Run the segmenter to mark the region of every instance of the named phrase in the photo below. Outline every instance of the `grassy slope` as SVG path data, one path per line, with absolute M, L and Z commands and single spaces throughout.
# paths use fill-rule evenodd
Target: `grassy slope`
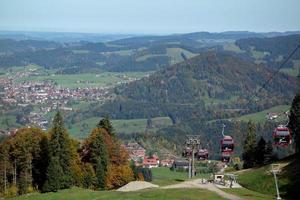
M 125 133 L 125 134 L 141 132 L 145 131 L 147 127 L 147 119 L 131 119 L 129 120 L 112 120 L 113 126 L 115 129 L 117 133 Z M 94 117 L 79 122 L 73 125 L 69 129 L 70 134 L 71 134 L 75 137 L 83 138 L 84 137 L 91 132 L 92 129 L 96 126 L 100 119 L 101 118 Z M 172 123 L 169 117 L 158 117 L 152 119 L 153 128 L 147 129 L 149 131 L 153 131 L 153 132 L 161 128 L 171 125 Z
M 232 51 L 238 53 L 242 53 L 246 51 L 240 49 L 235 43 L 226 43 L 226 45 L 225 43 L 223 47 L 224 49 L 224 50 L 228 51 Z
M 106 199 L 113 200 L 133 200 L 131 199 L 138 200 L 146 200 L 144 199 L 151 200 L 149 199 L 156 200 L 176 199 L 181 200 L 185 199 L 188 200 L 197 200 L 201 195 L 201 199 L 218 200 L 224 199 L 214 193 L 207 190 L 195 189 L 154 189 L 131 192 L 104 191 L 94 191 L 77 188 L 67 190 L 63 190 L 56 193 L 52 193 L 42 194 L 37 193 L 26 195 L 20 196 L 22 197 L 10 198 L 13 200 L 70 200 L 68 199 L 76 200 L 80 200 L 84 199 L 89 200 L 108 200 Z
M 278 114 L 280 114 L 288 110 L 289 110 L 290 106 L 288 105 L 279 105 L 263 111 L 251 114 L 241 116 L 241 117 L 236 118 L 236 120 L 239 120 L 247 122 L 250 120 L 257 123 L 258 122 L 263 122 L 267 121 L 266 115 L 270 112 L 274 112 Z M 286 120 L 285 116 L 283 115 L 277 120 L 281 121 L 282 120 Z
M 183 53 L 188 57 L 186 58 L 190 58 L 195 56 L 198 55 L 191 52 L 181 48 L 167 48 L 167 55 L 173 58 L 174 59 L 172 64 L 182 62 L 183 60 L 182 55 L 181 57 L 181 53 Z
M 270 173 L 271 167 L 271 165 L 267 165 L 259 168 L 255 168 L 238 172 L 236 173 L 239 175 L 238 180 L 239 183 L 244 187 L 250 190 L 275 197 L 276 196 L 276 192 L 274 178 L 272 173 Z M 285 173 L 287 173 L 283 170 L 282 171 L 278 176 L 279 189 L 280 193 L 282 196 L 286 196 L 287 192 L 286 188 L 290 183 L 290 181 L 288 177 Z M 277 163 L 275 164 L 280 164 L 282 168 L 283 169 L 285 169 L 291 161 L 289 160 L 284 160 Z M 299 177 L 299 172 L 298 175 Z

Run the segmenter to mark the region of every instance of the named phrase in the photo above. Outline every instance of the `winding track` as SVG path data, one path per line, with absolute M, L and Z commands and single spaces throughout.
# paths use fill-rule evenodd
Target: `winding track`
M 177 184 L 160 187 L 162 189 L 180 188 L 197 188 L 206 189 L 216 193 L 222 197 L 227 199 L 234 200 L 242 200 L 242 198 L 238 196 L 231 194 L 227 193 L 223 191 L 213 184 L 211 183 L 202 184 L 201 181 L 201 179 L 194 179 L 196 180 L 187 181 Z

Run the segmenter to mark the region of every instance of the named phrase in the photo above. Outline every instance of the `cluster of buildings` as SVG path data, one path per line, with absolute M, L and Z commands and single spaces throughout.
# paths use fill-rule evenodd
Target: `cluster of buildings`
M 136 166 L 140 166 L 148 168 L 158 167 L 160 166 L 167 167 L 171 167 L 174 161 L 173 159 L 166 159 L 162 160 L 156 155 L 146 156 L 146 150 L 139 144 L 135 142 L 131 142 L 133 143 L 127 143 L 125 146 L 129 154 L 129 159 L 133 161 L 135 161 L 134 162 Z
M 28 104 L 47 104 L 49 108 L 58 104 L 65 105 L 67 104 L 69 100 L 87 100 L 104 101 L 111 98 L 111 92 L 109 92 L 110 87 L 88 88 L 79 88 L 73 89 L 60 87 L 55 85 L 54 81 L 44 81 L 42 82 L 28 81 L 21 83 L 16 83 L 11 81 L 4 85 L 4 91 L 0 94 L 4 96 L 3 98 L 3 103 L 16 103 L 21 106 L 24 106 Z
M 74 110 L 69 106 L 71 101 L 91 101 L 104 102 L 115 97 L 112 91 L 112 87 L 100 87 L 94 88 L 90 87 L 80 88 L 66 88 L 59 86 L 54 82 L 50 80 L 46 81 L 27 81 L 21 82 L 17 79 L 23 78 L 31 74 L 26 71 L 22 73 L 18 73 L 13 77 L 0 77 L 0 83 L 1 87 L 0 94 L 1 104 L 5 105 L 21 107 L 26 107 L 32 104 L 35 108 L 34 111 L 27 115 L 25 121 L 27 122 L 26 125 L 32 125 L 37 126 L 43 129 L 47 129 L 48 122 L 46 119 L 45 115 L 49 112 L 58 108 L 62 110 L 69 111 Z

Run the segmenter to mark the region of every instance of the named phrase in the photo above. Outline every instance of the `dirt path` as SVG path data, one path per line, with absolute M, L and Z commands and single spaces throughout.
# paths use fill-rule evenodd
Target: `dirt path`
M 163 189 L 180 188 L 197 188 L 206 189 L 216 193 L 222 197 L 227 199 L 236 200 L 242 200 L 242 198 L 238 196 L 231 194 L 225 192 L 220 189 L 213 184 L 211 183 L 202 184 L 201 181 L 201 179 L 197 179 L 195 180 L 182 182 L 182 183 L 161 187 L 159 187 Z

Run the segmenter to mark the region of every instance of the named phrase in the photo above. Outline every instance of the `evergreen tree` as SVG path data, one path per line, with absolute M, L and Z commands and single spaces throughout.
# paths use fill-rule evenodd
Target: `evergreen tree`
M 289 122 L 289 124 L 288 125 L 291 130 L 293 136 L 295 141 L 296 146 L 296 153 L 300 153 L 300 92 L 294 97 L 290 111 Z
M 59 159 L 58 156 L 55 156 L 50 158 L 51 159 L 49 163 L 49 165 L 47 169 L 47 179 L 43 187 L 43 192 L 57 192 L 59 188 L 60 189 L 62 188 L 61 184 L 61 180 L 64 175 L 63 172 L 62 168 L 60 165 Z
M 67 133 L 63 125 L 63 120 L 60 112 L 57 112 L 54 118 L 53 122 L 53 126 L 50 132 L 51 137 L 49 143 L 49 157 L 50 161 L 49 165 L 47 169 L 47 178 L 44 191 L 56 191 L 59 189 L 71 188 L 72 183 L 71 160 L 72 160 L 71 147 L 71 142 Z M 56 177 L 56 181 L 52 180 Z M 59 171 L 55 171 L 55 169 L 58 170 Z
M 248 130 L 245 142 L 244 143 L 244 151 L 242 157 L 244 162 L 243 167 L 246 168 L 250 168 L 254 166 L 255 164 L 255 151 L 256 139 L 255 126 L 250 120 L 248 123 Z
M 111 122 L 109 118 L 109 116 L 106 116 L 102 119 L 101 119 L 97 126 L 98 128 L 102 128 L 106 129 L 106 130 L 110 135 L 114 135 L 114 130 Z
M 265 152 L 265 156 L 263 164 L 266 164 L 264 165 L 272 163 L 273 159 L 274 161 L 275 155 L 274 157 L 272 142 L 270 141 L 268 141 L 266 145 Z
M 265 157 L 266 153 L 266 142 L 262 136 L 256 146 L 255 151 L 255 161 L 257 165 L 261 165 L 264 164 Z
M 95 184 L 96 176 L 92 165 L 88 163 L 89 164 L 85 164 L 84 167 L 83 182 L 82 184 L 84 188 L 93 188 L 91 187 Z
M 97 183 L 98 188 L 103 189 L 105 188 L 105 182 L 107 169 L 108 163 L 108 153 L 106 145 L 104 142 L 102 130 L 103 129 L 97 128 L 93 130 L 91 143 L 90 144 L 90 160 L 92 164 L 94 167 L 96 173 Z

